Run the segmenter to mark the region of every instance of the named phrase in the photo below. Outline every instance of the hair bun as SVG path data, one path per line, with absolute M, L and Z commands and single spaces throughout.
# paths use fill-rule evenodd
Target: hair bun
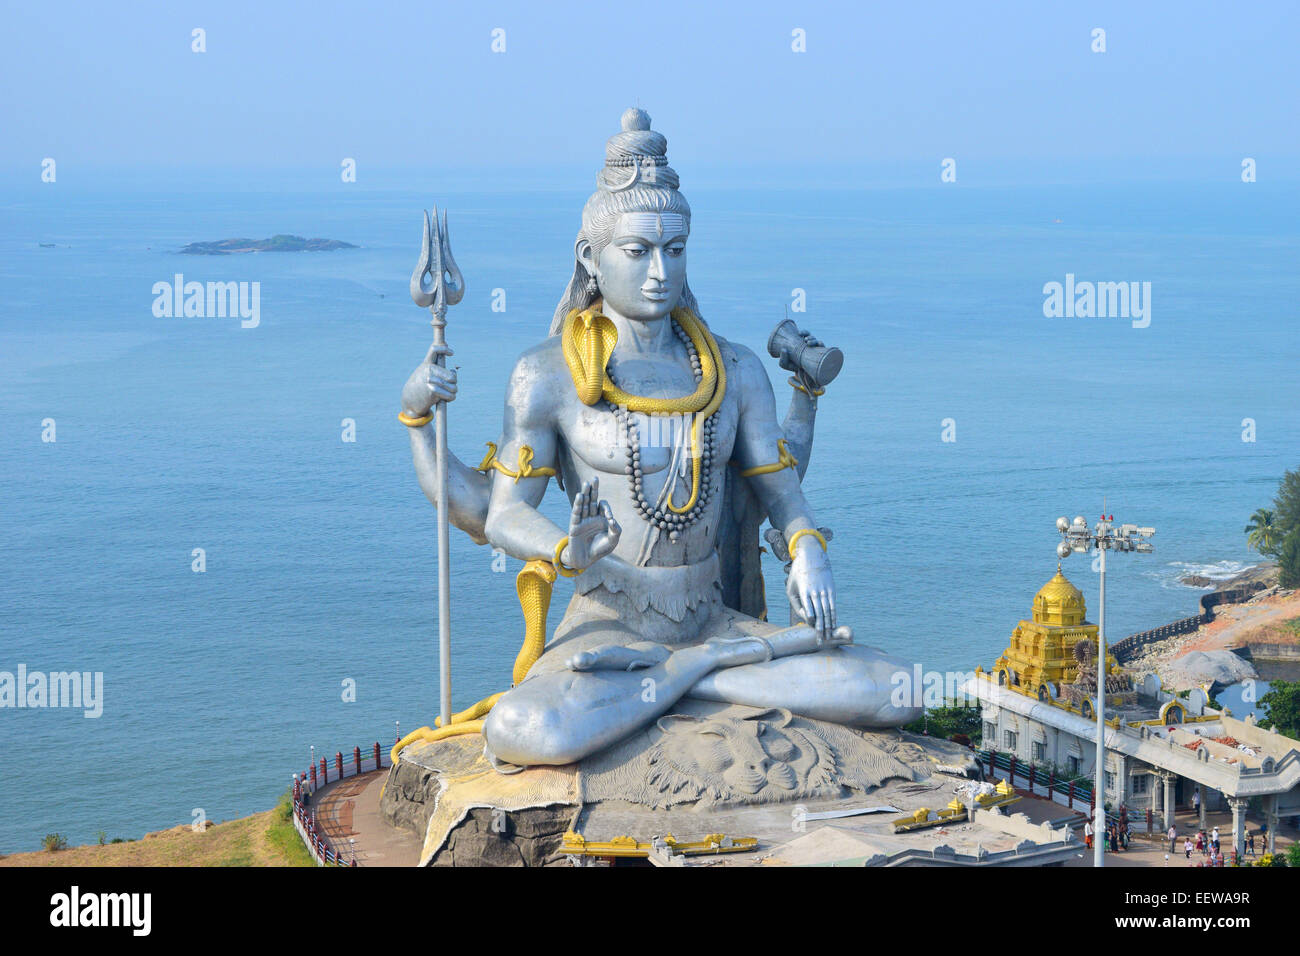
M 651 129 L 651 119 L 648 113 L 636 106 L 623 112 L 621 119 L 621 131 L 610 137 L 606 144 L 605 166 L 598 175 L 598 183 L 601 188 L 623 189 L 640 179 L 639 166 L 655 166 L 656 174 L 649 181 L 659 186 L 670 189 L 678 189 L 679 181 L 676 172 L 668 166 L 666 137 L 661 133 Z
M 651 127 L 651 118 L 644 110 L 635 107 L 627 109 L 623 114 L 621 120 L 621 127 L 623 131 L 649 131 Z

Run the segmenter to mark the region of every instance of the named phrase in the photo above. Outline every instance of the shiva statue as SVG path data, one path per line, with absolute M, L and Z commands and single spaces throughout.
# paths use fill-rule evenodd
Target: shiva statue
M 912 672 L 908 663 L 852 641 L 851 629 L 838 624 L 830 556 L 802 487 L 820 383 L 798 372 L 791 412 L 780 424 L 769 376 L 754 351 L 711 332 L 686 279 L 691 210 L 667 159 L 667 141 L 641 109 L 629 109 L 610 140 L 574 246 L 574 272 L 555 311 L 548 337 L 519 357 L 509 377 L 501 434 L 477 469 L 447 453 L 448 519 L 472 537 L 527 563 L 518 584 L 529 632 L 510 688 L 451 720 L 483 735 L 487 756 L 498 769 L 573 763 L 610 746 L 668 713 L 682 697 L 785 710 L 800 716 L 860 728 L 894 728 L 919 717 L 920 709 L 891 701 L 895 674 Z M 401 420 L 409 427 L 415 467 L 422 488 L 433 501 L 438 449 L 428 424 L 436 405 L 456 399 L 457 375 L 437 360 L 450 350 L 435 344 L 403 387 Z M 796 624 L 767 623 L 757 563 L 759 520 L 771 522 L 768 539 L 789 562 L 787 594 Z M 544 644 L 546 607 L 556 574 L 574 579 L 575 592 L 549 643 Z M 552 477 L 572 502 L 566 528 L 537 510 Z M 796 346 L 821 346 L 810 334 L 796 333 Z

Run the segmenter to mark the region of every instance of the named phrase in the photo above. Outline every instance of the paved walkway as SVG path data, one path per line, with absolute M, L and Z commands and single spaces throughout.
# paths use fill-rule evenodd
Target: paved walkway
M 1199 817 L 1188 809 L 1178 811 L 1175 818 L 1177 836 L 1175 853 L 1169 853 L 1169 842 L 1167 837 L 1157 839 L 1154 835 L 1149 839 L 1144 835 L 1133 836 L 1128 850 L 1106 853 L 1106 866 L 1125 867 L 1196 868 L 1209 857 L 1193 849 L 1189 860 L 1184 852 L 1184 838 L 1190 834 L 1194 845 Z M 1231 866 L 1232 852 L 1232 814 L 1226 811 L 1206 813 L 1206 829 L 1209 834 L 1217 824 L 1220 832 L 1220 845 L 1225 858 L 1225 866 Z M 1248 866 L 1260 858 L 1266 846 L 1260 830 L 1259 821 L 1248 815 L 1246 831 L 1255 833 L 1256 853 L 1254 857 L 1245 856 L 1242 863 Z M 1285 825 L 1278 828 L 1276 840 L 1277 853 L 1284 853 L 1288 846 L 1300 839 L 1295 827 Z M 1092 866 L 1092 853 L 1088 850 L 1083 858 L 1070 862 L 1068 866 Z M 1078 829 L 1077 833 L 1081 839 L 1082 831 Z
M 1193 849 L 1190 864 L 1183 853 L 1183 838 L 1190 833 L 1195 844 L 1195 835 L 1199 827 L 1198 816 L 1189 809 L 1180 809 L 1176 813 L 1175 822 L 1177 833 L 1177 854 L 1179 865 L 1197 865 L 1199 854 Z M 1208 834 L 1217 826 L 1220 833 L 1220 845 L 1226 861 L 1230 861 L 1233 849 L 1232 816 L 1231 811 L 1207 811 L 1205 815 L 1205 828 Z M 1248 812 L 1246 818 L 1245 832 L 1254 834 L 1256 851 L 1254 857 L 1244 856 L 1244 862 L 1252 862 L 1262 856 L 1267 848 L 1267 841 L 1262 832 L 1262 819 Z M 1300 833 L 1288 817 L 1278 828 L 1276 835 L 1276 851 L 1280 854 L 1300 838 Z M 1167 838 L 1163 847 L 1168 848 Z
M 387 769 L 344 779 L 321 789 L 314 800 L 317 823 L 334 848 L 347 860 L 354 848 L 358 866 L 412 867 L 418 865 L 420 846 L 414 836 L 385 824 L 379 814 L 379 795 L 388 773 Z

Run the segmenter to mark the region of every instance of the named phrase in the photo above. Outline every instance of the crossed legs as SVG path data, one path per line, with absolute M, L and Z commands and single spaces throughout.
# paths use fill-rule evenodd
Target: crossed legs
M 618 619 L 604 615 L 568 621 L 526 679 L 500 699 L 485 721 L 484 732 L 490 754 L 518 765 L 570 763 L 581 759 L 626 737 L 669 711 L 683 696 L 761 707 L 783 707 L 807 717 L 856 726 L 896 726 L 918 717 L 919 709 L 891 705 L 892 674 L 909 670 L 904 662 L 871 648 L 853 645 L 825 646 L 811 627 L 777 627 L 725 609 L 709 617 L 695 642 L 672 646 L 642 640 Z

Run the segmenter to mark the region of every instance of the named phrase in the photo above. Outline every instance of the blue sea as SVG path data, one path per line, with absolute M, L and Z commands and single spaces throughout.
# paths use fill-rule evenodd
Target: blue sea
M 310 757 L 382 743 L 431 721 L 437 710 L 435 514 L 415 483 L 406 430 L 396 419 L 400 389 L 429 346 L 428 316 L 408 299 L 424 207 L 444 203 L 469 294 L 448 316 L 462 388 L 450 411 L 451 448 L 472 464 L 499 432 L 503 389 L 514 355 L 543 338 L 570 268 L 587 174 L 515 191 L 396 174 L 380 186 L 329 184 L 289 173 L 199 178 L 77 180 L 61 170 L 59 184 L 4 187 L 0 205 L 0 670 L 103 672 L 103 716 L 89 720 L 77 709 L 0 709 L 0 853 L 36 849 L 47 832 L 81 843 L 189 823 L 197 809 L 217 821 L 268 808 Z M 840 617 L 862 641 L 910 656 L 935 671 L 989 666 L 1056 566 L 1057 516 L 1080 514 L 1156 526 L 1155 553 L 1111 558 L 1107 626 L 1112 639 L 1194 612 L 1198 591 L 1177 584 L 1180 575 L 1208 568 L 1223 575 L 1255 563 L 1241 529 L 1299 459 L 1300 190 L 1293 185 L 1232 183 L 1007 187 L 686 189 L 694 210 L 689 280 L 713 329 L 760 352 L 798 288 L 807 299 L 798 323 L 846 352 L 845 369 L 824 398 L 805 489 L 832 541 Z M 453 701 L 458 708 L 506 686 L 521 633 L 512 559 L 495 571 L 491 552 L 453 533 Z M 155 318 L 153 285 L 181 273 L 187 281 L 260 282 L 260 325 L 244 329 L 237 318 Z M 1151 282 L 1150 326 L 1119 318 L 1045 318 L 1043 285 L 1078 280 Z M 199 258 L 177 254 L 187 242 L 282 233 L 348 240 L 357 250 Z M 1063 567 L 1095 606 L 1097 578 L 1084 556 Z M 780 410 L 788 400 L 787 376 L 768 360 Z M 768 596 L 781 595 L 781 569 L 767 557 Z M 552 623 L 570 594 L 560 583 Z

